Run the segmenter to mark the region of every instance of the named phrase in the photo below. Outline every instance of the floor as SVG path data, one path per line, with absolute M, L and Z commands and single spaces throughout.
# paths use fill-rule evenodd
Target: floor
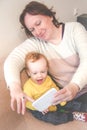
M 84 122 L 78 121 L 74 121 L 60 125 L 55 126 L 51 124 L 47 123 L 45 123 L 34 118 L 31 114 L 26 112 L 24 116 L 20 115 L 19 115 L 15 112 L 12 111 L 10 107 L 10 96 L 9 91 L 6 87 L 6 86 L 3 76 L 3 65 L 0 60 L 0 75 L 1 73 L 0 80 L 0 130 L 45 130 L 43 129 L 48 130 L 55 130 L 53 129 L 58 130 L 87 130 L 87 121 L 86 123 Z

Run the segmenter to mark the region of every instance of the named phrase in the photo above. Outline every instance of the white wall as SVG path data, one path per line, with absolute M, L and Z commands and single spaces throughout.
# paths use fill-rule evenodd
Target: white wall
M 19 22 L 19 16 L 22 10 L 27 3 L 33 0 L 0 0 L 0 58 L 4 57 L 10 53 L 8 52 L 12 52 L 10 51 L 19 44 L 26 39 L 26 38 L 25 34 L 21 28 L 21 26 Z M 73 14 L 74 9 L 77 8 L 78 10 L 78 15 L 82 14 L 83 13 L 87 13 L 87 0 L 37 0 L 35 1 L 40 1 L 46 4 L 47 4 L 48 7 L 52 7 L 53 6 L 55 11 L 57 12 L 57 15 L 56 15 L 60 22 L 61 21 L 65 22 L 68 21 L 75 21 L 76 19 L 76 18 Z

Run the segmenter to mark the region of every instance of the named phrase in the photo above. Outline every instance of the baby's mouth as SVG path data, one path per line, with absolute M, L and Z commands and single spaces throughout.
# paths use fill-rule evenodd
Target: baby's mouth
M 43 79 L 38 79 L 37 82 L 39 84 L 43 83 Z

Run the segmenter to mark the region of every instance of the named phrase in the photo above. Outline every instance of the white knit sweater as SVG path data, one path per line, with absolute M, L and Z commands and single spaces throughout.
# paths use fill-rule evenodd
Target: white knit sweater
M 75 22 L 71 22 L 69 23 L 65 23 L 65 26 L 63 38 L 60 44 L 56 45 L 42 41 L 38 39 L 32 38 L 28 39 L 21 44 L 13 50 L 7 58 L 4 65 L 4 73 L 6 82 L 9 87 L 9 84 L 13 82 L 13 81 L 21 83 L 20 82 L 20 72 L 24 67 L 25 62 L 25 58 L 26 54 L 30 51 L 35 51 L 39 52 L 43 54 L 48 58 L 50 66 L 49 67 L 49 72 L 57 82 L 58 82 L 63 86 L 70 82 L 76 83 L 80 88 L 81 90 L 87 83 L 87 33 L 85 29 L 80 23 Z

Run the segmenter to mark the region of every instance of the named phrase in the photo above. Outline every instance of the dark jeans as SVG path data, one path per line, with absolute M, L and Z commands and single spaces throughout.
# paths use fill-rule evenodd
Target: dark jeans
M 81 112 L 87 112 L 87 93 L 84 94 L 77 98 L 69 102 L 63 107 L 62 107 L 64 110 L 72 112 L 76 111 Z M 62 108 L 60 106 L 59 105 L 60 109 Z
M 44 116 L 41 112 L 37 111 L 33 111 L 28 109 L 28 111 L 30 111 L 34 117 L 35 117 L 40 120 L 51 123 L 55 125 L 62 124 L 73 120 L 73 116 L 72 112 L 78 111 L 81 112 L 87 112 L 87 93 L 69 102 L 64 106 L 57 105 L 58 109 L 57 111 L 53 112 L 49 112 L 46 114 Z
M 61 112 L 57 110 L 58 111 L 53 112 L 49 112 L 44 115 L 43 116 L 42 112 L 29 110 L 32 114 L 32 115 L 38 119 L 52 124 L 56 125 L 65 123 L 73 120 L 73 116 L 71 112 L 65 112 L 61 111 Z
M 87 103 L 87 93 L 84 94 L 74 100 L 84 103 Z

